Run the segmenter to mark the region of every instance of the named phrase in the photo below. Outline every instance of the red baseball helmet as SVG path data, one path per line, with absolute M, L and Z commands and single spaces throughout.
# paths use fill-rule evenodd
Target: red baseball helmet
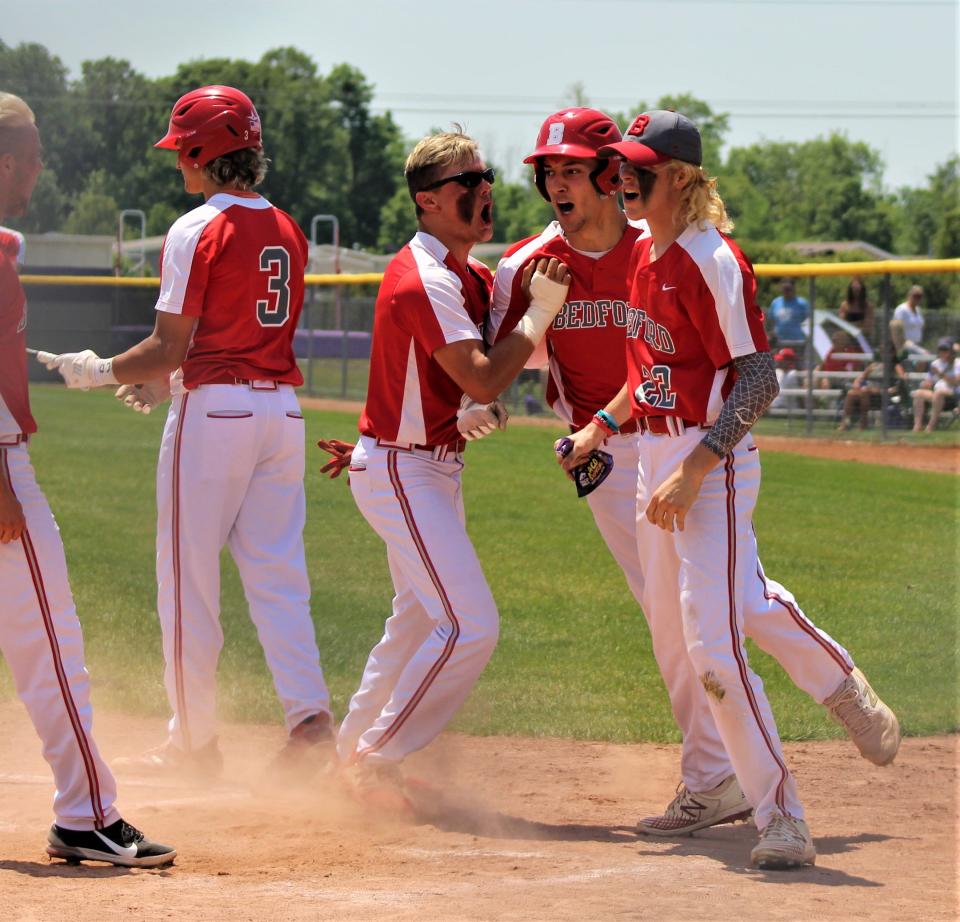
M 182 96 L 173 107 L 167 132 L 154 146 L 158 148 L 177 150 L 183 163 L 195 168 L 203 167 L 218 157 L 236 150 L 261 147 L 261 125 L 259 116 L 250 98 L 240 90 L 227 86 L 213 85 L 199 88 Z
M 565 156 L 588 159 L 598 159 L 597 152 L 601 148 L 621 140 L 622 136 L 617 124 L 607 115 L 599 110 L 583 107 L 575 107 L 556 112 L 548 117 L 541 126 L 535 149 L 523 162 L 535 164 L 535 182 L 542 196 L 549 201 L 542 166 L 542 158 L 549 156 Z M 600 160 L 598 166 L 590 175 L 594 185 L 600 195 L 609 195 L 620 187 L 619 165 L 617 160 Z

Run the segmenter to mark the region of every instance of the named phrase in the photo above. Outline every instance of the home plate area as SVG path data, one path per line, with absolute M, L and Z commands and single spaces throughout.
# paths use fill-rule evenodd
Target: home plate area
M 397 920 L 586 920 L 615 917 L 667 920 L 851 920 L 954 919 L 956 911 L 956 736 L 905 740 L 895 765 L 881 770 L 861 760 L 849 742 L 798 742 L 785 747 L 801 788 L 818 853 L 816 866 L 793 872 L 758 871 L 747 866 L 757 832 L 749 822 L 716 827 L 686 838 L 652 839 L 635 834 L 637 817 L 660 811 L 672 799 L 678 779 L 679 747 L 672 745 L 632 745 L 447 734 L 410 761 L 409 771 L 428 782 L 429 809 L 414 821 L 371 811 L 351 798 L 333 776 L 321 773 L 277 785 L 265 769 L 284 739 L 280 726 L 225 725 L 220 740 L 228 768 L 223 779 L 210 786 L 118 774 L 123 817 L 180 851 L 173 867 L 133 871 L 97 864 L 69 865 L 44 855 L 53 786 L 30 723 L 17 701 L 0 706 L 0 910 L 4 919 L 27 922 L 67 916 L 73 922 L 109 919 L 246 920 Z M 108 759 L 144 750 L 164 739 L 164 722 L 101 712 L 97 717 L 97 738 Z

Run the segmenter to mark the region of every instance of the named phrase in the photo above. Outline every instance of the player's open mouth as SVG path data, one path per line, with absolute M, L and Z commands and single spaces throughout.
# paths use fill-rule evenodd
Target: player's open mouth
M 480 213 L 480 218 L 483 223 L 488 224 L 492 222 L 492 203 L 488 202 L 482 206 Z
M 640 196 L 639 192 L 629 192 L 625 191 L 622 193 L 624 200 L 628 201 L 632 201 L 639 200 Z
M 570 214 L 574 208 L 574 203 L 570 202 L 562 201 L 564 202 L 557 202 L 557 207 L 561 214 L 566 215 Z

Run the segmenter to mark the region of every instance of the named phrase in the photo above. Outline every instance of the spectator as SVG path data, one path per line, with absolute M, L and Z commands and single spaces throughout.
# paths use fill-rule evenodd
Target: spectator
M 838 329 L 832 334 L 831 345 L 822 362 L 814 371 L 825 376 L 818 380 L 817 387 L 822 389 L 831 388 L 831 379 L 828 373 L 859 371 L 863 370 L 863 363 L 862 359 L 851 356 L 860 354 L 860 347 L 853 337 L 845 331 Z
M 854 381 L 844 400 L 842 421 L 838 427 L 839 431 L 846 431 L 851 427 L 854 416 L 859 414 L 859 425 L 861 429 L 867 429 L 870 409 L 880 405 L 885 377 L 883 361 L 872 361 Z M 905 371 L 895 345 L 891 341 L 888 345 L 891 355 L 893 370 L 896 381 L 887 390 L 891 396 L 904 393 L 907 380 Z
M 792 348 L 786 347 L 777 352 L 774 357 L 776 365 L 776 373 L 780 391 L 779 395 L 774 400 L 770 407 L 791 410 L 796 409 L 801 403 L 795 395 L 784 393 L 784 391 L 803 387 L 805 383 L 803 372 L 797 368 L 797 354 Z
M 805 343 L 806 335 L 803 325 L 809 316 L 809 304 L 803 297 L 797 297 L 794 280 L 785 278 L 781 284 L 781 295 L 775 298 L 770 305 L 769 316 L 773 323 L 774 335 L 778 345 L 799 345 Z
M 908 292 L 906 300 L 895 308 L 892 321 L 900 321 L 903 325 L 903 330 L 905 337 L 905 348 L 911 353 L 923 352 L 922 342 L 925 320 L 920 310 L 920 304 L 924 295 L 922 287 L 918 285 L 913 285 Z
M 930 417 L 925 431 L 929 433 L 935 430 L 944 409 L 953 409 L 957 404 L 960 393 L 960 358 L 954 350 L 954 344 L 948 336 L 938 341 L 937 356 L 930 364 L 926 380 L 914 393 L 913 398 L 914 421 L 913 432 L 921 432 L 926 403 L 931 403 Z
M 840 304 L 839 313 L 840 318 L 856 325 L 868 338 L 873 335 L 875 318 L 875 306 L 868 298 L 865 284 L 859 276 L 854 276 L 849 283 L 845 300 Z
M 891 319 L 889 326 L 890 340 L 898 354 L 906 352 L 906 336 L 902 320 L 898 319 Z

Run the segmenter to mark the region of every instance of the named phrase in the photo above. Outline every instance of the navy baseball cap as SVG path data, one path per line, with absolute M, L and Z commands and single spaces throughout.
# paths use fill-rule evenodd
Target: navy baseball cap
M 596 154 L 600 157 L 620 156 L 635 166 L 648 167 L 673 159 L 677 159 L 698 166 L 702 164 L 702 147 L 700 133 L 692 121 L 682 114 L 668 110 L 653 110 L 637 116 L 625 133 L 622 141 L 601 148 Z

